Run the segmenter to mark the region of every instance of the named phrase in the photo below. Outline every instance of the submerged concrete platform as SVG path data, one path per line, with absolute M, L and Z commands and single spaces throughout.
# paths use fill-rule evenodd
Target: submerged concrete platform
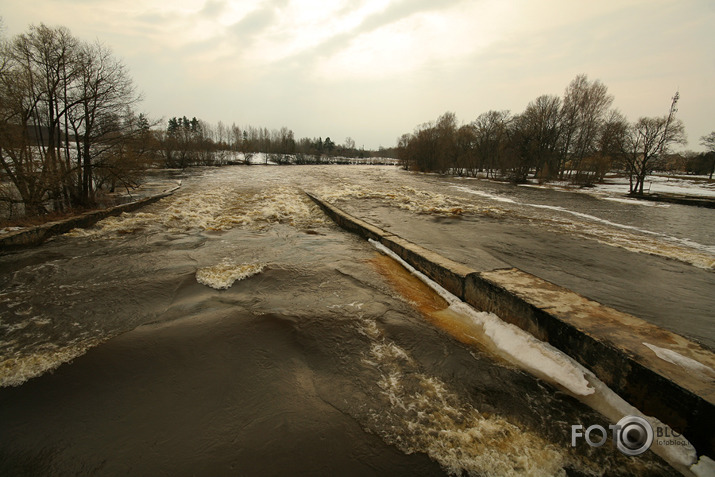
M 687 205 L 710 208 L 715 208 L 715 197 L 705 196 L 697 196 L 681 194 L 677 194 L 660 192 L 661 193 L 642 193 L 644 194 L 634 193 L 630 194 L 627 196 L 643 200 L 672 203 L 683 205 Z
M 584 297 L 572 291 L 515 268 L 488 270 L 476 270 L 451 260 L 348 214 L 313 195 L 308 194 L 339 226 L 360 236 L 378 241 L 396 253 L 404 260 L 452 293 L 479 310 L 492 312 L 561 350 L 588 368 L 612 389 L 645 414 L 656 417 L 686 437 L 701 455 L 715 459 L 715 354 L 688 339 L 629 314 L 621 312 Z
M 105 218 L 136 210 L 173 194 L 180 187 L 178 186 L 168 191 L 138 200 L 104 209 L 86 212 L 66 219 L 50 222 L 37 226 L 8 233 L 0 236 L 0 251 L 11 250 L 38 245 L 53 236 L 63 234 L 75 228 L 86 228 Z

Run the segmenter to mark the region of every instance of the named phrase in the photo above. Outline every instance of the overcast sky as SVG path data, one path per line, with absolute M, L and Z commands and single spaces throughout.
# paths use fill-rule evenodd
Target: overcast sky
M 715 130 L 715 1 L 698 0 L 359 0 L 337 1 L 295 0 L 2 0 L 0 11 L 7 35 L 23 33 L 30 24 L 64 25 L 82 40 L 100 40 L 125 62 L 145 99 L 139 108 L 155 119 L 192 115 L 209 122 L 292 129 L 298 137 L 328 137 L 341 144 L 349 136 L 365 148 L 392 147 L 399 136 L 447 111 L 454 111 L 461 122 L 469 122 L 489 109 L 507 109 L 517 113 L 540 94 L 562 94 L 569 82 L 580 72 L 603 82 L 615 97 L 614 105 L 633 121 L 642 116 L 665 115 L 675 90 L 680 89 L 679 117 L 684 121 L 691 149 L 700 150 L 699 137 Z

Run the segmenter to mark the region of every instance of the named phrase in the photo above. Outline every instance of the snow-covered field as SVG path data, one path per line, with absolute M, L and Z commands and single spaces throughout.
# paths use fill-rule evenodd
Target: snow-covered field
M 649 193 L 658 193 L 677 194 L 715 198 L 715 182 L 708 181 L 708 176 L 686 176 L 651 175 L 646 178 L 644 192 Z M 523 187 L 530 187 L 568 190 L 574 192 L 582 192 L 602 196 L 615 196 L 629 194 L 629 181 L 627 176 L 607 175 L 604 183 L 588 188 L 579 188 L 574 186 L 568 181 L 555 181 L 544 184 L 539 184 L 535 181 L 527 184 L 522 184 Z
M 708 182 L 707 176 L 694 176 L 686 178 L 683 176 L 651 175 L 646 178 L 644 192 L 677 194 L 701 196 L 708 197 L 715 197 L 715 182 Z M 615 193 L 627 193 L 629 189 L 628 177 L 614 177 L 606 179 L 606 183 L 596 185 L 595 190 L 600 192 Z
M 297 156 L 293 154 L 246 153 L 240 152 L 224 152 L 225 156 L 224 160 L 233 163 L 248 163 L 254 165 L 259 165 L 263 164 L 272 165 L 277 165 L 277 158 L 284 162 L 297 163 Z M 398 165 L 398 160 L 393 158 L 374 157 L 362 158 L 335 156 L 323 156 L 319 162 L 323 164 L 337 164 L 394 165 Z M 306 160 L 313 162 L 316 158 L 313 156 L 306 156 Z

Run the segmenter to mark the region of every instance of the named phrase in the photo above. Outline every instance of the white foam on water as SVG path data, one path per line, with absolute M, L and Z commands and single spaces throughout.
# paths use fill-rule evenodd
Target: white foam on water
M 594 196 L 610 201 L 629 204 L 633 205 L 637 205 L 651 207 L 656 207 L 667 208 L 671 206 L 670 204 L 665 204 L 652 201 L 624 198 L 612 197 L 604 196 L 601 194 L 593 194 Z
M 619 247 L 637 253 L 642 253 L 674 259 L 704 269 L 715 269 L 715 246 L 704 245 L 688 239 L 673 237 L 668 235 L 610 221 L 579 212 L 571 211 L 562 207 L 537 204 L 523 204 L 534 208 L 552 210 L 563 212 L 586 219 L 586 221 L 567 221 L 556 218 L 545 219 L 538 223 L 545 226 L 558 228 L 585 239 L 596 241 L 605 245 Z
M 264 191 L 253 198 L 254 207 L 246 214 L 256 223 L 274 224 L 279 223 L 302 227 L 325 223 L 325 215 L 318 212 L 317 206 L 299 189 L 290 187 L 280 186 Z
M 643 344 L 654 352 L 656 356 L 663 360 L 681 367 L 687 370 L 700 375 L 706 379 L 715 380 L 715 370 L 708 366 L 703 364 L 698 361 L 680 354 L 672 350 L 664 348 L 645 342 Z
M 662 234 L 644 229 L 628 225 L 617 223 L 588 214 L 570 210 L 560 206 L 556 206 L 537 204 L 524 203 L 524 205 L 536 208 L 553 210 L 566 213 L 589 220 L 589 221 L 602 223 L 614 227 L 636 231 L 640 233 L 649 234 L 659 236 L 663 235 Z
M 520 329 L 501 321 L 498 316 L 488 313 L 478 312 L 407 263 L 385 246 L 373 240 L 369 240 L 372 245 L 397 261 L 441 296 L 450 304 L 450 309 L 474 319 L 475 323 L 481 326 L 495 348 L 501 351 L 500 356 L 543 379 L 559 386 L 615 423 L 625 416 L 632 415 L 643 417 L 649 421 L 654 429 L 658 427 L 670 430 L 668 426 L 653 417 L 645 415 L 619 396 L 589 370 L 572 358 Z M 688 475 L 692 467 L 703 461 L 704 457 L 699 460 L 695 448 L 683 436 L 673 438 L 678 441 L 678 445 L 661 445 L 654 441 L 651 450 L 680 472 Z M 678 434 L 671 431 L 668 435 Z M 709 464 L 705 462 L 703 469 Z
M 570 210 L 563 207 L 537 204 L 523 204 L 534 208 L 547 209 L 563 212 L 597 223 L 654 237 L 650 239 L 639 235 L 632 235 L 620 234 L 611 230 L 597 227 L 589 228 L 588 223 L 580 224 L 574 224 L 576 228 L 580 230 L 585 238 L 592 238 L 609 245 L 619 246 L 628 250 L 673 258 L 706 269 L 715 268 L 715 246 L 704 245 L 688 239 L 679 238 L 637 227 L 618 223 L 587 214 Z
M 471 194 L 476 195 L 497 201 L 501 202 L 510 203 L 517 203 L 515 200 L 505 197 L 492 194 L 482 191 L 477 190 L 462 186 L 452 186 L 452 188 Z
M 390 408 L 373 415 L 379 433 L 389 443 L 395 445 L 407 454 L 419 452 L 425 453 L 440 464 L 448 473 L 455 475 L 488 475 L 511 476 L 523 475 L 538 476 L 566 475 L 563 469 L 570 457 L 537 435 L 525 430 L 498 416 L 484 416 L 467 403 L 461 401 L 458 395 L 448 390 L 444 383 L 438 379 L 421 374 L 406 373 L 397 367 L 384 372 L 377 384 L 390 403 Z M 380 366 L 389 368 L 388 361 L 393 357 L 376 358 Z
M 313 203 L 297 188 L 279 186 L 258 190 L 246 190 L 227 185 L 217 185 L 211 189 L 183 192 L 159 201 L 150 212 L 146 211 L 122 214 L 118 216 L 105 218 L 90 229 L 75 229 L 69 232 L 70 236 L 110 237 L 116 238 L 154 227 L 161 227 L 171 232 L 184 232 L 196 229 L 211 231 L 225 231 L 237 227 L 245 227 L 255 229 L 262 229 L 278 223 L 299 227 L 308 227 L 326 222 L 324 215 L 317 212 Z
M 5 359 L 0 361 L 0 387 L 13 386 L 18 386 L 30 379 L 41 375 L 47 372 L 55 369 L 64 363 L 70 362 L 77 357 L 84 354 L 91 348 L 103 341 L 99 339 L 91 339 L 89 340 L 79 341 L 70 345 L 60 348 L 56 348 L 52 345 L 46 345 L 41 348 L 36 350 L 31 354 L 18 357 Z
M 715 268 L 715 247 L 702 245 L 685 239 L 663 236 L 659 237 L 653 236 L 636 235 L 618 230 L 580 223 L 571 224 L 555 224 L 582 238 L 593 240 L 606 245 L 619 247 L 637 253 L 642 253 L 674 259 L 706 270 Z
M 35 316 L 37 317 L 33 317 L 31 321 L 35 324 L 39 326 L 43 326 L 48 325 L 52 323 L 52 319 L 48 317 Z
M 374 319 L 365 318 L 360 312 L 355 321 L 359 332 L 371 340 L 369 349 L 362 361 L 380 372 L 377 387 L 389 403 L 388 407 L 369 413 L 370 429 L 379 435 L 388 443 L 394 445 L 407 454 L 426 453 L 450 474 L 516 476 L 520 475 L 539 476 L 565 475 L 563 468 L 571 461 L 572 456 L 532 432 L 525 430 L 497 415 L 484 415 L 454 392 L 441 380 L 420 371 L 420 366 L 408 352 L 393 342 L 387 340 Z
M 381 190 L 367 187 L 343 181 L 338 185 L 326 186 L 318 191 L 319 196 L 329 202 L 348 199 L 374 199 L 386 202 L 391 206 L 419 214 L 425 214 L 449 216 L 457 216 L 467 213 L 479 214 L 487 212 L 492 213 L 498 213 L 498 210 L 466 203 L 455 198 L 438 193 L 416 189 L 405 185 Z
M 382 201 L 393 207 L 420 214 L 451 216 L 459 216 L 467 214 L 499 216 L 511 214 L 536 224 L 553 228 L 610 246 L 622 248 L 637 253 L 642 253 L 670 258 L 708 270 L 715 268 L 715 246 L 704 245 L 685 238 L 680 238 L 625 224 L 618 223 L 589 214 L 570 210 L 564 207 L 540 204 L 521 203 L 513 199 L 496 195 L 464 186 L 450 186 L 455 189 L 502 203 L 504 206 L 488 206 L 471 203 L 463 199 L 401 185 L 374 183 L 369 188 L 343 179 L 339 183 L 324 186 L 316 192 L 328 202 L 350 199 L 372 199 Z M 557 216 L 545 218 L 541 217 L 535 221 L 533 215 L 524 215 L 518 211 L 503 209 L 511 204 L 542 210 L 552 210 L 583 220 L 568 220 Z
M 226 259 L 219 264 L 212 266 L 198 269 L 196 272 L 196 279 L 198 283 L 220 290 L 229 288 L 237 281 L 243 280 L 259 273 L 263 271 L 265 265 L 261 264 L 238 264 Z
M 454 475 L 535 476 L 565 475 L 564 469 L 575 459 L 568 449 L 561 449 L 531 431 L 523 429 L 506 419 L 494 414 L 482 414 L 439 378 L 425 374 L 420 365 L 409 352 L 388 338 L 375 319 L 362 311 L 362 302 L 327 306 L 332 312 L 351 315 L 357 331 L 370 341 L 361 361 L 377 371 L 378 375 L 376 382 L 379 392 L 387 402 L 374 410 L 366 409 L 367 428 L 406 454 L 424 453 L 437 462 L 449 473 Z M 586 469 L 595 472 L 599 469 Z
M 0 228 L 0 235 L 9 234 L 7 233 L 14 232 L 20 230 L 22 230 L 27 227 L 12 226 L 14 227 L 8 227 Z

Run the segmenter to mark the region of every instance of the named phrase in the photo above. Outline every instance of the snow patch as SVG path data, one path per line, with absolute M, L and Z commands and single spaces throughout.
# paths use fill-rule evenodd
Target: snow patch
M 697 464 L 693 465 L 690 469 L 697 477 L 710 477 L 715 476 L 715 462 L 706 456 L 702 456 Z
M 715 183 L 707 182 L 707 176 L 694 176 L 691 178 L 675 177 L 666 175 L 649 175 L 646 179 L 644 189 L 652 193 L 661 193 L 680 194 L 707 197 L 715 197 Z M 617 193 L 627 193 L 629 189 L 629 182 L 627 177 L 608 177 L 609 184 L 596 184 L 595 189 L 600 192 Z
M 594 391 L 584 376 L 583 371 L 574 366 L 572 359 L 552 346 L 537 339 L 532 335 L 513 325 L 505 322 L 493 313 L 479 312 L 418 271 L 381 243 L 369 240 L 374 247 L 397 261 L 410 272 L 429 286 L 449 303 L 449 308 L 455 312 L 467 317 L 471 320 L 475 333 L 487 337 L 504 358 L 542 378 L 558 384 L 576 395 L 591 395 Z
M 681 367 L 688 371 L 694 372 L 710 379 L 715 379 L 715 370 L 691 358 L 689 358 L 669 349 L 659 347 L 649 343 L 643 342 L 643 344 L 654 352 L 658 358 Z

